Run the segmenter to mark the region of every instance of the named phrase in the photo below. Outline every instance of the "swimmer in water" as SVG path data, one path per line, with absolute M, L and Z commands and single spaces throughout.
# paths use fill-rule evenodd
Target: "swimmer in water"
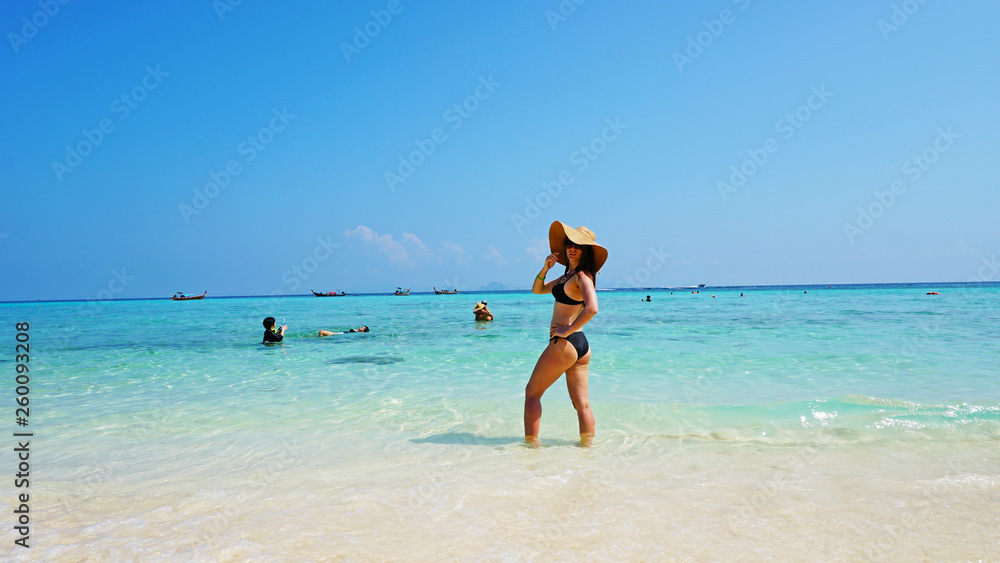
M 483 301 L 476 304 L 473 311 L 475 316 L 475 321 L 494 321 L 494 315 L 490 311 L 487 306 L 487 301 Z
M 367 326 L 363 326 L 356 329 L 351 329 L 347 331 L 339 332 L 335 332 L 324 330 L 320 330 L 317 336 L 320 337 L 329 336 L 337 334 L 343 334 L 359 332 L 369 332 L 369 328 Z
M 268 317 L 263 320 L 263 325 L 265 329 L 262 344 L 274 343 L 278 343 L 282 342 L 287 325 L 276 327 L 276 322 L 274 317 Z

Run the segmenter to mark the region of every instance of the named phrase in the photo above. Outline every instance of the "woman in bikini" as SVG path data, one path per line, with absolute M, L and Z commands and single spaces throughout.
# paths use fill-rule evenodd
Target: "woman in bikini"
M 552 294 L 555 300 L 549 334 L 550 342 L 537 361 L 525 390 L 524 422 L 526 443 L 537 445 L 542 410 L 540 397 L 565 372 L 571 402 L 578 413 L 581 446 L 585 447 L 591 445 L 595 430 L 595 421 L 589 405 L 588 392 L 588 369 L 591 356 L 589 344 L 581 328 L 599 312 L 594 279 L 608 258 L 608 251 L 596 243 L 594 233 L 585 227 L 574 229 L 557 220 L 550 226 L 549 237 L 551 254 L 546 258 L 543 268 L 533 281 L 532 292 L 536 294 Z M 545 283 L 545 275 L 557 262 L 566 266 L 564 274 L 551 282 Z

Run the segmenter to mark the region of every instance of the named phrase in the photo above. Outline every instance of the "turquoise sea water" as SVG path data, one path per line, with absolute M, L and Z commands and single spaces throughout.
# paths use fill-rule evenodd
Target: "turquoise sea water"
M 555 384 L 543 398 L 542 449 L 526 448 L 521 423 L 523 387 L 546 340 L 552 297 L 521 293 L 303 298 L 223 298 L 189 302 L 137 301 L 1 304 L 0 315 L 12 343 L 15 322 L 30 322 L 33 455 L 36 554 L 61 559 L 83 546 L 97 557 L 138 557 L 152 548 L 168 557 L 210 559 L 329 557 L 371 560 L 454 557 L 516 560 L 583 555 L 601 559 L 680 557 L 797 556 L 890 559 L 922 554 L 968 557 L 998 554 L 1000 493 L 1000 284 L 887 286 L 690 289 L 599 292 L 600 313 L 585 329 L 593 351 L 589 395 L 599 430 L 593 449 L 577 449 L 576 418 L 562 383 Z M 261 346 L 262 318 L 286 319 L 290 330 L 281 346 Z M 983 523 L 955 544 L 950 525 L 971 517 Z M 475 323 L 471 306 L 485 298 L 497 319 L 491 323 Z M 315 338 L 318 329 L 343 330 L 365 323 L 373 332 Z M 858 541 L 842 546 L 831 538 L 851 533 Z M 13 370 L 13 343 L 0 368 Z M 13 429 L 12 408 L 0 416 Z M 15 494 L 5 482 L 4 502 Z M 799 545 L 812 533 L 817 543 Z

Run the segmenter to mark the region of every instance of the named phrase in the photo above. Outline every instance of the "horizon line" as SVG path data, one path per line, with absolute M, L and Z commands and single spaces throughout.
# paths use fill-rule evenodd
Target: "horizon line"
M 702 290 L 712 289 L 717 290 L 793 288 L 844 289 L 865 286 L 966 285 L 980 286 L 985 285 L 1000 285 L 1000 281 L 985 280 L 958 282 L 954 281 L 922 282 L 890 282 L 831 284 L 779 284 L 771 285 L 695 286 L 631 287 L 620 287 L 598 288 L 598 290 L 627 291 L 654 291 L 687 289 Z M 134 301 L 171 301 L 172 297 L 131 297 L 129 298 L 94 299 L 37 299 L 0 301 L 0 304 L 99 302 Z M 307 294 L 257 295 L 225 295 L 206 297 L 202 299 L 233 299 L 318 297 L 310 293 Z M 531 289 L 484 289 L 482 290 L 461 290 L 458 295 L 465 293 L 510 293 L 519 292 L 530 293 Z M 339 297 L 384 296 L 396 296 L 390 292 L 361 292 L 359 293 L 346 293 Z M 434 291 L 428 292 L 412 292 L 407 295 L 435 295 Z

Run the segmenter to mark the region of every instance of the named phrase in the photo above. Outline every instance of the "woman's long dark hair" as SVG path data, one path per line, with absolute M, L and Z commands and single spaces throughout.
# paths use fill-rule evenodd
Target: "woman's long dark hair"
M 594 283 L 596 289 L 596 274 L 597 276 L 595 257 L 593 249 L 590 245 L 580 245 L 578 248 L 583 252 L 577 270 L 588 273 Z M 567 259 L 567 264 L 565 268 L 564 275 L 569 273 L 570 269 L 568 258 Z

